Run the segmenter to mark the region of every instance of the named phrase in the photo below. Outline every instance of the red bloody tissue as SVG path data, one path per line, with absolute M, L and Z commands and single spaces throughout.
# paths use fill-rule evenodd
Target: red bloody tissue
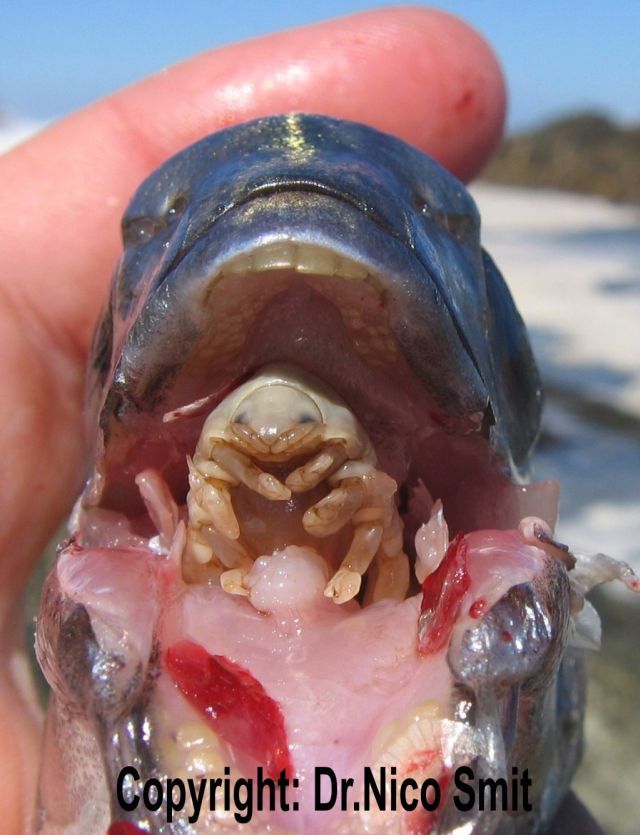
M 471 581 L 466 567 L 468 544 L 463 534 L 458 534 L 451 543 L 438 568 L 425 578 L 422 587 L 422 597 L 418 646 L 419 653 L 426 655 L 437 652 L 447 645 L 454 624 L 460 613 L 462 599 L 469 587 Z
M 146 831 L 141 829 L 137 826 L 129 822 L 123 821 L 116 821 L 109 826 L 106 835 L 145 835 Z
M 202 646 L 190 641 L 182 641 L 168 648 L 165 655 L 166 668 L 178 688 L 192 705 L 203 713 L 217 734 L 231 746 L 247 754 L 264 767 L 268 775 L 275 779 L 283 769 L 291 775 L 292 769 L 283 717 L 278 703 L 269 696 L 259 681 L 243 667 L 221 655 L 210 655 Z

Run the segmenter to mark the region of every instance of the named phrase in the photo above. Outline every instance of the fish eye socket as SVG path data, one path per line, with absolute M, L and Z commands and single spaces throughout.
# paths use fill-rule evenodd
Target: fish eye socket
M 124 234 L 125 242 L 130 243 L 138 243 L 147 241 L 154 235 L 158 227 L 157 222 L 154 218 L 146 217 L 141 217 L 133 220 L 127 224 L 124 230 Z
M 467 240 L 474 237 L 474 226 L 473 221 L 468 215 L 460 213 L 449 213 L 444 218 L 444 222 L 449 233 L 459 240 Z
M 166 214 L 169 219 L 174 219 L 182 215 L 185 210 L 187 205 L 187 198 L 179 194 L 172 202 L 167 209 Z
M 423 196 L 416 194 L 414 194 L 411 199 L 412 204 L 417 211 L 424 217 L 432 217 L 432 211 L 430 206 L 427 200 Z

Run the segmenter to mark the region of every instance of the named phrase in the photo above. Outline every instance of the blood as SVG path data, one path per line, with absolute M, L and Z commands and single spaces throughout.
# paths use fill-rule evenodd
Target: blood
M 106 835 L 148 835 L 147 830 L 143 830 L 134 824 L 124 821 L 116 821 L 109 826 Z
M 478 619 L 482 617 L 486 610 L 487 602 L 485 598 L 480 597 L 474 601 L 471 605 L 469 609 L 469 615 L 471 618 Z
M 506 630 L 502 630 L 504 631 L 501 631 L 500 636 L 501 640 L 506 643 L 509 643 L 513 641 L 513 638 L 512 633 Z
M 168 648 L 165 655 L 166 668 L 178 688 L 193 706 L 202 712 L 213 729 L 230 745 L 244 752 L 263 765 L 269 776 L 276 779 L 283 770 L 292 773 L 292 766 L 289 753 L 283 715 L 277 702 L 268 695 L 260 682 L 245 668 L 221 655 L 210 655 L 202 646 L 190 641 L 182 641 Z
M 447 645 L 453 626 L 459 615 L 463 597 L 470 585 L 471 580 L 466 567 L 468 545 L 464 535 L 460 532 L 450 545 L 438 569 L 425 579 L 422 586 L 422 598 L 420 623 L 428 622 L 425 628 L 419 630 L 418 649 L 421 654 L 426 655 L 436 653 Z

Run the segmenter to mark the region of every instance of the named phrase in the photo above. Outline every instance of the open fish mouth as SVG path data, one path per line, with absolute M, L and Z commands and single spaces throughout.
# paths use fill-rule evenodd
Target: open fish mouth
M 141 831 L 374 832 L 530 832 L 548 824 L 579 759 L 583 696 L 580 664 L 566 645 L 587 641 L 596 626 L 581 584 L 570 575 L 576 560 L 552 539 L 557 510 L 556 484 L 525 484 L 528 457 L 538 432 L 541 390 L 524 327 L 497 268 L 480 248 L 478 213 L 464 188 L 432 161 L 400 142 L 363 126 L 296 114 L 253 122 L 210 137 L 169 161 L 140 188 L 123 221 L 125 244 L 107 309 L 96 334 L 89 387 L 95 467 L 73 515 L 71 535 L 45 588 L 38 627 L 38 656 L 53 690 L 40 799 L 41 831 Z M 264 808 L 247 798 L 263 778 L 276 784 Z M 352 780 L 345 803 L 332 790 Z M 621 573 L 610 565 L 600 575 Z

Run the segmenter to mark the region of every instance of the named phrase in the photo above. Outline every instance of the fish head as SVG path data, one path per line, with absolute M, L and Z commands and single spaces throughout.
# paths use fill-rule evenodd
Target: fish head
M 584 694 L 580 660 L 567 651 L 577 604 L 563 551 L 550 535 L 558 511 L 556 484 L 526 485 L 529 460 L 539 429 L 542 395 L 526 331 L 501 274 L 481 246 L 479 212 L 465 188 L 437 163 L 399 140 L 359 124 L 292 113 L 250 122 L 209 136 L 169 160 L 138 189 L 123 219 L 124 249 L 94 342 L 88 382 L 88 422 L 94 450 L 93 470 L 71 520 L 72 542 L 62 551 L 44 594 L 37 639 L 41 663 L 55 692 L 47 751 L 53 764 L 69 748 L 99 752 L 104 766 L 99 788 L 70 765 L 43 772 L 41 818 L 78 833 L 126 819 L 146 831 L 217 831 L 232 822 L 233 810 L 207 811 L 194 830 L 186 813 L 142 805 L 132 767 L 140 777 L 215 776 L 226 766 L 239 779 L 258 766 L 273 780 L 282 772 L 299 781 L 301 812 L 255 818 L 248 831 L 336 831 L 528 832 L 549 822 L 579 760 Z M 295 366 L 297 406 L 309 399 L 340 442 L 357 426 L 362 461 L 349 462 L 347 500 L 358 504 L 358 489 L 373 498 L 362 519 L 372 521 L 378 557 L 402 553 L 411 573 L 403 599 L 368 600 L 366 590 L 340 606 L 327 598 L 327 582 L 349 543 L 340 530 L 320 542 L 303 530 L 307 506 L 295 496 L 276 502 L 245 488 L 252 471 L 238 454 L 197 453 L 219 416 L 242 425 L 233 394 L 270 371 Z M 322 818 L 314 809 L 314 772 L 325 767 L 365 788 L 376 772 L 435 782 L 442 802 L 412 814 L 381 809 L 389 787 L 370 786 L 376 806 Z M 213 533 L 204 545 L 244 571 L 242 584 L 221 588 L 218 574 L 182 568 L 196 513 L 230 498 L 240 521 L 238 533 Z M 515 767 L 535 784 L 518 809 L 460 811 L 453 799 L 467 768 L 478 778 L 506 780 Z M 294 414 L 258 396 L 250 421 L 256 438 L 265 408 L 280 432 Z M 59 798 L 86 796 L 81 813 Z M 321 503 L 327 486 L 314 484 L 309 501 Z M 388 511 L 376 534 L 375 513 Z
M 145 432 L 132 425 L 217 391 L 225 392 L 262 364 L 291 360 L 326 381 L 356 409 L 395 478 L 414 453 L 391 448 L 414 433 L 415 424 L 436 423 L 449 435 L 481 437 L 511 477 L 524 477 L 539 428 L 542 394 L 525 327 L 501 276 L 481 246 L 479 213 L 467 190 L 440 165 L 401 141 L 362 125 L 313 116 L 294 114 L 255 121 L 211 135 L 170 160 L 138 190 L 123 219 L 124 253 L 117 268 L 108 308 L 96 333 L 91 374 L 91 432 L 95 432 L 96 412 L 104 457 L 98 459 L 101 491 L 113 505 L 120 491 L 123 503 L 134 501 L 132 483 L 140 463 L 130 449 Z M 154 442 L 176 447 L 175 434 L 185 427 L 168 424 L 153 431 Z

